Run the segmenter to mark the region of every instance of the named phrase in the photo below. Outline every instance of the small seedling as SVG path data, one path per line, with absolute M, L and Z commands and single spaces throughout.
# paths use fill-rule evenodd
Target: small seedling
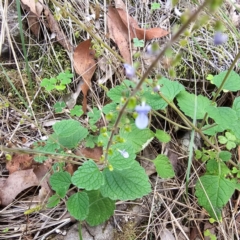
M 65 102 L 56 102 L 53 107 L 54 107 L 56 113 L 61 113 L 66 106 Z
M 140 40 L 137 38 L 133 38 L 133 41 L 134 47 L 144 47 L 144 40 Z
M 152 3 L 151 4 L 151 11 L 155 10 L 159 10 L 161 6 L 160 3 L 154 2 Z
M 71 74 L 67 69 L 67 71 L 60 73 L 59 74 L 55 79 L 55 77 L 49 78 L 51 79 L 45 78 L 43 79 L 40 85 L 40 86 L 44 87 L 47 91 L 51 91 L 55 89 L 60 91 L 65 89 L 67 84 L 69 84 L 71 81 L 72 76 L 73 78 L 73 74 Z

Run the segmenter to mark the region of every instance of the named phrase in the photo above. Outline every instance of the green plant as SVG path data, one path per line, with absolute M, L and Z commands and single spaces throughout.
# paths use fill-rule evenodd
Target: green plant
M 65 72 L 59 73 L 59 74 L 56 78 L 54 77 L 48 78 L 44 78 L 41 83 L 40 85 L 46 89 L 48 91 L 50 91 L 54 89 L 59 90 L 63 90 L 67 87 L 65 86 L 70 83 L 73 76 L 67 69 Z
M 239 186 L 232 174 L 237 172 L 236 167 L 233 171 L 226 165 L 227 161 L 232 164 L 230 152 L 218 149 L 217 142 L 210 141 L 209 137 L 225 132 L 226 140 L 240 141 L 240 133 L 237 127 L 240 120 L 240 112 L 238 106 L 239 98 L 234 99 L 233 107 L 219 107 L 206 97 L 188 93 L 182 84 L 165 78 L 158 79 L 147 79 L 143 82 L 142 89 L 138 91 L 127 106 L 125 111 L 122 111 L 123 106 L 130 97 L 137 84 L 126 79 L 118 86 L 108 91 L 107 96 L 113 101 L 103 107 L 102 111 L 95 108 L 88 113 L 89 121 L 88 129 L 75 120 L 62 120 L 53 126 L 54 133 L 44 142 L 38 143 L 37 149 L 49 153 L 60 153 L 64 155 L 67 149 L 71 150 L 77 147 L 80 143 L 89 147 L 94 147 L 96 143 L 103 148 L 104 154 L 100 168 L 94 160 L 89 159 L 84 162 L 72 176 L 64 171 L 56 172 L 51 176 L 50 183 L 56 194 L 49 199 L 48 206 L 53 207 L 66 195 L 71 184 L 79 188 L 78 192 L 71 196 L 67 202 L 67 207 L 71 215 L 80 220 L 85 220 L 91 225 L 97 225 L 109 218 L 113 213 L 116 199 L 129 200 L 141 197 L 149 193 L 151 189 L 147 176 L 144 170 L 135 159 L 137 154 L 147 146 L 155 136 L 162 142 L 169 142 L 172 138 L 164 131 L 157 129 L 155 133 L 148 129 L 148 113 L 151 109 L 151 115 L 157 115 L 159 110 L 166 110 L 167 106 L 172 107 L 185 122 L 187 127 L 192 128 L 201 135 L 208 145 L 214 146 L 214 150 L 196 150 L 196 157 L 206 162 L 206 173 L 199 178 L 196 187 L 196 195 L 200 204 L 208 211 L 211 217 L 217 219 L 221 218 L 221 209 L 229 199 L 234 191 Z M 171 178 L 175 175 L 169 159 L 165 155 L 159 154 L 153 162 L 160 177 L 165 178 Z M 95 126 L 102 113 L 108 120 L 108 125 L 99 129 Z M 226 81 L 226 87 L 233 79 L 236 84 L 240 83 L 240 76 L 233 73 Z M 202 120 L 201 124 L 195 127 L 187 117 L 194 118 L 194 114 L 198 121 Z M 122 114 L 117 131 L 112 130 L 120 113 Z M 46 156 L 36 156 L 35 160 L 41 162 L 45 160 Z M 135 105 L 142 102 L 142 98 L 148 105 Z M 219 137 L 219 143 L 226 144 L 223 138 Z M 101 212 L 94 218 L 94 213 L 101 208 Z M 197 112 L 193 111 L 195 102 L 197 102 Z M 213 78 L 223 77 L 226 76 L 221 73 Z M 179 108 L 173 103 L 174 99 L 176 99 Z M 112 143 L 108 145 L 113 132 Z M 234 122 L 229 123 L 229 115 Z M 162 86 L 155 91 L 155 86 Z
M 67 158 L 67 151 L 73 151 L 80 144 L 93 148 L 97 145 L 103 147 L 103 155 L 100 163 L 93 159 L 83 159 L 78 169 L 72 176 L 62 168 L 54 172 L 50 179 L 51 188 L 56 192 L 49 200 L 47 206 L 52 207 L 56 206 L 62 198 L 67 197 L 71 184 L 78 190 L 68 198 L 66 203 L 69 213 L 80 221 L 85 220 L 91 225 L 97 225 L 108 219 L 114 212 L 116 200 L 132 200 L 143 196 L 149 193 L 151 189 L 148 177 L 144 170 L 136 160 L 137 154 L 143 150 L 155 137 L 160 141 L 165 143 L 171 140 L 168 134 L 159 129 L 153 131 L 149 129 L 150 125 L 149 116 L 159 116 L 180 128 L 187 129 L 198 133 L 205 142 L 204 149 L 196 151 L 196 158 L 206 162 L 206 173 L 198 179 L 195 193 L 198 199 L 199 204 L 206 209 L 211 217 L 217 220 L 221 220 L 221 210 L 233 194 L 234 190 L 240 188 L 237 181 L 239 177 L 239 166 L 232 160 L 232 156 L 228 149 L 238 146 L 240 138 L 240 115 L 239 98 L 235 98 L 232 107 L 217 106 L 216 98 L 224 91 L 236 92 L 240 90 L 240 76 L 232 69 L 240 55 L 237 55 L 230 69 L 222 72 L 217 75 L 207 77 L 216 88 L 216 93 L 209 97 L 188 92 L 181 83 L 162 77 L 149 78 L 151 69 L 166 52 L 168 48 L 183 32 L 189 22 L 193 21 L 194 17 L 184 20 L 185 24 L 157 56 L 151 66 L 142 77 L 138 80 L 136 74 L 136 69 L 125 63 L 124 65 L 128 79 L 122 80 L 121 84 L 107 91 L 107 96 L 112 101 L 101 109 L 93 108 L 92 112 L 88 112 L 88 126 L 83 126 L 77 121 L 72 119 L 59 121 L 53 127 L 54 132 L 47 140 L 36 144 L 36 149 L 47 154 L 59 153 Z M 160 154 L 152 161 L 159 176 L 163 178 L 170 178 L 175 176 L 173 168 L 167 156 Z M 176 112 L 184 124 L 175 123 L 165 115 L 169 107 Z M 50 79 L 44 81 L 43 85 L 47 90 L 56 88 L 56 81 Z M 107 124 L 100 129 L 96 126 L 101 116 Z M 34 160 L 41 162 L 45 161 L 47 157 L 40 154 Z M 175 76 L 174 69 L 170 75 Z M 224 132 L 225 137 L 218 136 Z M 207 4 L 200 6 L 199 11 Z M 134 79 L 138 81 L 130 81 L 129 79 Z M 224 144 L 220 149 L 219 144 Z
M 151 4 L 151 8 L 152 12 L 153 10 L 157 10 L 160 9 L 161 6 L 160 3 L 154 2 L 152 3 Z
M 204 231 L 204 236 L 211 238 L 209 239 L 212 240 L 216 240 L 217 239 L 215 235 L 210 232 L 209 229 L 208 229 Z

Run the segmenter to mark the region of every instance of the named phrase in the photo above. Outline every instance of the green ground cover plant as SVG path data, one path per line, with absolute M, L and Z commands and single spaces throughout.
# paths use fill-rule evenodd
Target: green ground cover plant
M 157 118 L 163 119 L 170 125 L 178 129 L 191 132 L 191 138 L 187 151 L 188 161 L 185 178 L 185 195 L 188 200 L 191 174 L 194 173 L 193 161 L 197 161 L 203 169 L 194 186 L 194 194 L 198 201 L 199 206 L 205 209 L 211 221 L 222 222 L 222 211 L 236 190 L 240 190 L 240 165 L 233 156 L 240 144 L 240 97 L 236 94 L 240 89 L 240 75 L 235 69 L 240 57 L 239 53 L 235 55 L 229 68 L 214 73 L 208 72 L 207 83 L 213 91 L 207 94 L 197 90 L 196 76 L 194 75 L 193 91 L 181 82 L 176 80 L 177 70 L 181 64 L 181 50 L 175 55 L 169 48 L 179 40 L 179 46 L 183 48 L 188 45 L 188 37 L 192 36 L 187 28 L 191 22 L 196 30 L 206 23 L 203 15 L 198 24 L 194 22 L 203 9 L 207 8 L 213 12 L 221 6 L 222 2 L 217 0 L 203 2 L 198 8 L 195 15 L 191 15 L 187 12 L 181 15 L 181 25 L 177 28 L 169 42 L 163 48 L 154 43 L 146 47 L 146 54 L 154 58 L 147 70 L 140 74 L 140 65 L 137 61 L 132 64 L 123 63 L 121 67 L 125 72 L 125 78 L 121 80 L 119 84 L 111 87 L 103 87 L 107 102 L 102 108 L 94 104 L 89 111 L 84 113 L 81 105 L 76 105 L 70 110 L 62 98 L 51 106 L 56 117 L 63 113 L 67 113 L 68 119 L 58 120 L 52 127 L 52 132 L 46 140 L 35 141 L 32 150 L 35 161 L 41 164 L 48 160 L 49 156 L 60 156 L 51 169 L 50 185 L 54 193 L 47 201 L 45 208 L 53 208 L 64 202 L 70 215 L 81 222 L 85 221 L 91 226 L 97 226 L 108 220 L 114 214 L 117 200 L 125 201 L 139 199 L 149 194 L 152 190 L 149 177 L 144 168 L 139 162 L 138 156 L 154 141 L 160 144 L 171 143 L 172 137 L 168 131 L 154 125 Z M 40 86 L 42 91 L 48 94 L 58 93 L 69 87 L 74 74 L 67 70 L 54 77 L 41 79 Z M 164 179 L 170 179 L 176 176 L 175 168 L 167 155 L 159 152 L 155 159 L 142 159 L 152 163 L 159 178 Z M 78 156 L 78 169 L 71 175 L 65 168 L 68 161 L 76 157 L 75 151 L 81 146 L 93 149 L 100 146 L 104 152 L 99 160 L 88 157 Z M 153 75 L 151 72 L 162 57 L 171 56 L 171 65 L 168 70 L 168 77 L 161 75 Z M 228 35 L 224 33 L 217 21 L 212 38 L 214 45 L 220 49 L 228 42 Z M 231 105 L 223 106 L 217 101 L 225 93 L 230 93 L 234 96 Z M 201 136 L 202 148 L 195 149 L 193 145 L 195 134 Z M 134 37 L 133 46 L 140 49 L 146 45 L 144 41 Z M 160 3 L 154 2 L 150 5 L 152 12 L 161 8 Z M 205 229 L 204 235 L 216 240 L 215 235 Z M 175 122 L 169 116 L 168 112 L 174 112 L 179 121 Z M 6 104 L 1 104 L 2 109 L 10 106 Z M 103 56 L 102 51 L 98 49 L 101 53 L 95 56 Z M 39 211 L 42 207 L 32 210 Z M 184 39 L 178 40 L 183 35 Z M 100 48 L 105 46 L 100 44 Z
M 102 112 L 108 118 L 108 125 L 98 130 L 92 126 L 101 118 L 101 111 L 95 108 L 89 115 L 90 129 L 86 129 L 77 121 L 73 119 L 60 121 L 53 126 L 54 132 L 45 143 L 43 147 L 36 148 L 49 154 L 55 152 L 63 153 L 67 149 L 71 150 L 75 148 L 81 143 L 86 144 L 93 147 L 95 142 L 89 144 L 89 139 L 94 138 L 93 134 L 98 135 L 95 140 L 98 146 L 102 146 L 104 150 L 101 168 L 91 159 L 85 161 L 72 176 L 67 172 L 56 172 L 51 176 L 50 183 L 52 187 L 56 192 L 49 200 L 48 206 L 52 207 L 59 202 L 60 198 L 64 198 L 71 184 L 78 188 L 79 192 L 71 196 L 67 202 L 67 207 L 72 216 L 79 220 L 85 220 L 91 225 L 96 225 L 105 221 L 114 213 L 114 200 L 131 200 L 142 197 L 151 191 L 148 177 L 141 166 L 136 162 L 136 155 L 145 148 L 155 136 L 160 142 L 168 142 L 171 138 L 167 133 L 159 129 L 154 132 L 149 129 L 150 124 L 148 114 L 155 115 L 160 110 L 164 111 L 169 106 L 176 110 L 189 128 L 201 135 L 205 142 L 213 147 L 213 150 L 196 151 L 197 157 L 206 163 L 206 173 L 200 177 L 196 185 L 196 195 L 200 205 L 206 209 L 211 217 L 217 220 L 221 220 L 221 210 L 233 194 L 234 190 L 239 188 L 238 178 L 236 174 L 237 164 L 231 161 L 231 154 L 228 150 L 238 147 L 240 138 L 239 119 L 240 113 L 238 107 L 239 98 L 235 98 L 232 107 L 218 107 L 216 103 L 202 95 L 189 94 L 182 84 L 165 78 L 147 79 L 143 82 L 142 89 L 138 91 L 134 97 L 129 98 L 136 87 L 136 83 L 126 79 L 118 86 L 108 91 L 107 96 L 113 101 L 103 107 Z M 240 75 L 232 71 L 225 71 L 213 77 L 212 82 L 218 87 L 222 84 L 222 89 L 230 91 L 240 91 Z M 175 175 L 171 164 L 167 156 L 159 154 L 153 162 L 160 178 L 171 178 Z M 48 157 L 35 157 L 35 161 L 43 161 Z M 198 119 L 196 126 L 188 119 Z M 99 219 L 92 217 L 100 209 L 102 210 L 98 213 Z M 115 124 L 121 113 L 117 130 Z M 222 136 L 211 138 L 225 132 L 226 137 Z M 210 156 L 204 159 L 202 154 Z M 156 86 L 161 86 L 155 91 Z M 132 99 L 126 104 L 127 99 Z M 125 103 L 126 109 L 122 110 Z M 234 121 L 229 122 L 229 118 Z M 221 144 L 221 149 L 217 146 Z M 173 101 L 176 100 L 177 106 Z

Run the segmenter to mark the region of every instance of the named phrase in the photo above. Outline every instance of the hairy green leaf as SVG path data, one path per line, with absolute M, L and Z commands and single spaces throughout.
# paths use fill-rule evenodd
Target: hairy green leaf
M 90 160 L 89 161 L 85 161 L 82 166 L 79 167 L 77 171 L 75 171 L 71 179 L 73 184 L 80 188 L 88 190 L 94 190 L 99 189 L 102 184 L 104 183 L 104 179 L 102 173 L 103 172 L 100 172 L 97 166 L 94 161 Z
M 217 133 L 223 132 L 225 129 L 219 125 L 216 125 L 210 128 L 207 127 L 209 127 L 212 125 L 206 125 L 205 124 L 204 129 L 207 128 L 209 128 L 205 130 L 203 130 L 203 132 L 204 134 L 212 136 L 216 134 Z
M 89 212 L 89 198 L 86 192 L 79 192 L 74 194 L 68 199 L 67 204 L 67 208 L 69 212 L 75 219 L 80 220 L 84 220 L 87 216 Z
M 230 180 L 218 175 L 205 175 L 201 177 L 200 178 L 196 185 L 196 195 L 198 199 L 199 204 L 206 209 L 210 216 L 215 219 L 221 219 L 221 211 L 222 207 L 226 204 L 231 197 L 235 189 L 235 184 Z
M 49 78 L 45 78 L 41 81 L 40 86 L 45 87 L 45 88 L 47 91 L 51 91 L 51 90 L 55 89 L 57 81 L 57 79 L 53 78 L 47 79 Z
M 152 91 L 145 91 L 144 93 L 143 91 L 142 98 L 143 96 L 146 100 L 146 103 L 151 106 L 152 109 L 155 110 L 161 110 L 165 109 L 168 104 L 159 96 L 159 94 Z
M 230 129 L 237 139 L 240 140 L 240 126 L 239 128 L 240 124 L 240 119 L 239 119 L 236 121 L 232 122 L 232 124 L 230 128 Z
M 219 154 L 219 158 L 223 160 L 223 161 L 227 161 L 231 159 L 232 154 L 230 152 L 226 151 L 221 151 Z
M 101 195 L 100 191 L 88 191 L 90 192 L 86 192 L 89 198 L 89 212 L 87 216 L 86 220 L 89 225 L 94 226 L 98 225 L 104 222 L 110 218 L 114 213 L 115 207 L 115 201 L 111 200 L 110 198 L 104 197 Z
M 97 144 L 98 138 L 98 136 L 88 135 L 85 139 L 86 143 L 85 141 L 85 146 L 91 148 L 95 148 L 93 147 Z
M 225 129 L 231 129 L 232 123 L 238 119 L 236 112 L 232 109 L 228 107 L 218 107 L 210 106 L 206 108 L 206 109 L 210 118 L 211 118 L 221 127 Z M 231 121 L 228 120 L 231 119 Z
M 56 194 L 52 195 L 48 200 L 47 204 L 47 208 L 52 208 L 56 206 L 57 206 L 60 201 L 60 196 L 59 196 Z
M 81 126 L 79 122 L 75 120 L 69 119 L 71 120 L 63 120 L 54 124 L 53 127 L 54 131 L 55 131 L 58 142 L 63 146 L 67 148 L 72 148 L 76 147 L 79 142 L 80 141 L 84 139 L 88 134 L 88 130 Z
M 133 38 L 133 41 L 134 47 L 144 47 L 144 40 L 140 40 L 137 38 Z
M 172 166 L 167 156 L 165 155 L 159 154 L 155 160 L 153 160 L 153 162 L 156 168 L 158 175 L 162 178 L 171 178 L 175 176 L 175 174 Z
M 75 105 L 73 109 L 70 110 L 70 114 L 71 116 L 75 116 L 79 117 L 84 113 L 82 109 L 82 106 L 80 105 Z
M 151 142 L 154 136 L 154 134 L 151 130 L 147 129 L 140 130 L 134 125 L 132 125 L 131 128 L 132 129 L 131 132 L 126 131 L 123 129 L 120 130 L 120 134 L 119 135 L 123 138 L 125 142 L 124 143 L 131 146 L 135 152 L 138 152 L 144 149 L 147 145 L 147 144 Z
M 108 161 L 112 166 L 114 170 L 116 168 L 120 170 L 122 169 L 126 169 L 132 166 L 132 165 L 135 161 L 136 155 L 131 145 L 124 143 L 117 143 L 119 144 L 112 145 L 111 150 L 112 148 L 113 152 L 112 154 L 109 154 Z M 126 156 L 122 153 L 121 155 L 121 153 L 123 150 L 126 154 L 127 152 Z
M 94 107 L 92 110 L 92 112 L 88 112 L 89 121 L 90 125 L 94 125 L 101 117 L 101 111 L 98 109 Z
M 234 92 L 240 90 L 240 76 L 235 71 L 231 71 L 225 83 L 224 84 L 222 89 L 226 91 L 232 91 Z M 220 87 L 221 84 L 228 71 L 226 70 L 215 76 L 211 82 L 217 86 L 218 87 Z
M 236 112 L 239 120 L 240 118 L 240 97 L 236 97 L 234 100 L 233 104 L 232 109 L 236 111 Z
M 65 102 L 56 102 L 53 107 L 54 107 L 56 113 L 61 113 L 66 106 Z
M 108 91 L 107 95 L 112 101 L 116 103 L 120 103 L 121 102 L 121 98 L 124 97 L 129 97 L 130 95 L 130 89 L 125 86 L 123 85 L 125 84 L 120 84 L 122 85 L 119 85 L 115 87 Z
M 227 167 L 225 163 L 221 161 L 217 161 L 214 159 L 210 159 L 207 163 L 206 167 L 207 171 L 206 170 L 207 174 L 216 175 L 225 176 L 230 173 L 230 169 Z
M 184 86 L 177 81 L 172 81 L 166 78 L 162 78 L 158 81 L 159 85 L 161 85 L 162 86 L 160 92 L 170 101 L 172 101 L 179 93 L 185 89 Z
M 64 197 L 65 197 L 67 190 L 68 190 L 71 183 L 71 175 L 67 172 L 57 172 L 52 175 L 51 174 L 50 180 L 50 184 L 53 190 L 55 190 L 58 195 L 63 198 Z
M 170 141 L 171 141 L 171 136 L 169 134 L 162 130 L 156 130 L 156 131 L 155 135 L 160 142 L 167 143 Z
M 147 194 L 151 191 L 151 187 L 149 182 L 148 177 L 144 169 L 140 166 L 138 162 L 135 161 L 130 168 L 122 170 L 114 169 L 111 172 L 108 168 L 104 169 L 103 173 L 105 180 L 105 184 L 99 189 L 104 197 L 108 197 L 114 200 L 120 199 L 121 200 L 131 200 L 142 197 Z
M 196 95 L 188 93 L 187 91 L 181 91 L 177 96 L 178 105 L 183 112 L 188 116 L 192 118 L 194 118 L 195 110 L 195 101 L 196 103 L 196 119 L 203 119 L 205 115 L 207 112 L 207 107 L 211 106 L 211 102 L 208 98 L 201 95 L 196 96 Z
M 110 112 L 116 112 L 117 110 L 116 111 L 117 103 L 113 102 L 111 103 L 110 103 L 106 105 L 102 108 L 102 110 L 104 114 L 108 114 Z

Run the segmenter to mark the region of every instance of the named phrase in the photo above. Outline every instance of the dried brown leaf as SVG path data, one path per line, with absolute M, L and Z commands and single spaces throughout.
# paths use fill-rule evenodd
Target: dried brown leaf
M 43 10 L 43 1 L 41 0 L 35 1 L 37 0 L 21 0 L 22 3 L 28 7 L 29 7 L 30 11 L 34 14 L 39 18 Z
M 9 174 L 11 174 L 19 170 L 23 170 L 30 169 L 32 166 L 33 161 L 33 157 L 27 154 L 16 154 L 18 153 L 14 154 L 11 160 L 12 161 L 7 161 L 6 166 L 9 172 Z
M 4 184 L 4 185 L 5 186 L 0 189 L 0 197 L 1 205 L 6 206 L 12 202 L 19 193 L 28 188 L 33 186 L 37 186 L 39 183 L 39 181 L 36 175 L 34 174 L 33 169 L 28 169 L 30 170 L 23 170 L 15 172 L 8 177 Z
M 30 12 L 27 16 L 28 25 L 31 31 L 34 35 L 35 37 L 39 38 L 41 27 L 40 29 L 40 24 L 38 18 L 34 13 Z
M 43 2 L 44 1 L 40 0 L 36 2 L 35 0 L 21 0 L 22 4 L 21 3 L 22 8 L 29 12 L 26 17 L 28 22 L 28 25 L 33 34 L 38 38 L 40 34 L 40 27 L 39 18 L 43 10 Z
M 87 106 L 87 94 L 89 89 L 91 85 L 91 80 L 94 73 L 96 69 L 96 63 L 94 57 L 95 53 L 94 50 L 90 49 L 91 47 L 91 40 L 89 39 L 87 40 L 82 42 L 78 45 L 74 51 L 73 58 L 75 71 L 80 75 L 81 75 L 85 83 L 81 85 L 81 89 L 83 93 L 84 97 L 82 105 L 83 107 L 83 111 L 86 112 Z
M 49 183 L 50 173 L 50 166 L 47 167 L 46 165 L 39 165 L 35 166 L 35 167 L 33 171 L 37 178 L 38 178 L 39 182 L 39 183 L 48 193 L 52 193 L 52 191 L 49 186 L 48 181 Z
M 135 19 L 128 15 L 128 13 L 122 9 L 120 9 L 118 8 L 117 10 L 121 19 L 125 26 L 131 28 L 129 29 L 130 33 L 131 39 L 136 38 L 143 40 L 141 39 L 150 40 L 156 38 L 160 38 L 165 36 L 169 34 L 169 32 L 161 28 L 155 28 L 145 29 L 139 28 L 137 21 Z
M 115 7 L 117 8 L 126 9 L 126 5 L 124 4 L 122 0 L 115 0 Z
M 85 147 L 87 148 L 82 148 L 78 150 L 77 150 L 75 154 L 78 156 L 84 156 L 84 157 L 93 159 L 95 162 L 99 162 L 101 157 L 103 153 L 103 151 L 102 147 L 97 147 L 91 148 Z
M 126 26 L 122 21 L 117 9 L 114 8 L 110 6 L 108 10 L 107 21 L 110 37 L 117 45 L 122 56 L 126 62 L 130 64 L 131 62 L 131 57 L 129 49 L 129 41 L 128 30 Z

